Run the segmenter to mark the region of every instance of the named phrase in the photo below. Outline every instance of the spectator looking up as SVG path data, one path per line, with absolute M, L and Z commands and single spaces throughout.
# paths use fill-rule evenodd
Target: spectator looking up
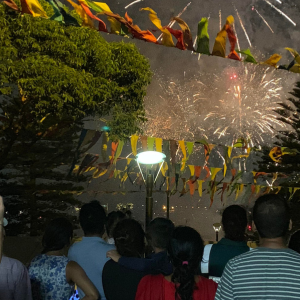
M 220 278 L 227 263 L 230 259 L 241 254 L 246 252 L 250 250 L 245 240 L 245 233 L 248 221 L 247 220 L 247 214 L 246 210 L 242 207 L 238 205 L 232 205 L 227 207 L 224 211 L 222 215 L 222 223 L 225 234 L 225 238 L 222 238 L 217 244 L 211 245 L 213 244 L 206 245 L 204 249 L 204 253 L 201 264 L 201 273 L 210 275 L 208 276 L 216 277 Z
M 153 250 L 153 254 L 146 258 L 130 257 L 123 256 L 115 250 L 112 250 L 107 253 L 107 255 L 124 267 L 143 272 L 154 274 L 161 274 L 168 275 L 172 273 L 173 269 L 167 254 L 167 247 L 173 231 L 174 230 L 174 226 L 173 222 L 165 218 L 154 218 L 148 226 L 146 235 L 148 243 L 149 243 Z
M 140 281 L 147 273 L 127 268 L 110 259 L 105 265 L 103 271 L 103 276 L 102 276 L 104 292 L 107 300 L 134 300 L 137 288 Z M 116 225 L 113 236 L 117 250 L 123 257 L 132 258 L 142 258 L 144 255 L 145 244 L 144 239 L 144 232 L 140 223 L 133 219 L 124 219 Z
M 108 239 L 108 244 L 115 244 L 113 237 L 113 232 L 118 222 L 126 218 L 126 216 L 123 212 L 119 210 L 120 211 L 113 211 L 108 214 L 106 227 Z
M 86 275 L 83 269 L 74 261 L 70 261 L 64 254 L 67 253 L 67 249 L 70 245 L 71 240 L 73 236 L 73 230 L 72 225 L 66 218 L 57 218 L 50 222 L 45 231 L 42 242 L 43 248 L 42 254 L 35 257 L 31 262 L 29 268 L 29 274 L 31 279 L 33 299 L 36 300 L 56 300 L 69 299 L 72 294 L 74 288 L 74 284 L 76 284 L 84 291 L 86 296 L 82 299 L 87 300 L 98 299 L 99 295 L 95 287 Z
M 80 224 L 84 232 L 84 236 L 80 242 L 73 244 L 69 251 L 68 255 L 69 259 L 78 263 L 84 270 L 99 292 L 102 300 L 106 299 L 103 289 L 102 280 L 102 274 L 103 268 L 108 259 L 106 256 L 107 251 L 115 248 L 114 245 L 107 244 L 103 238 L 105 233 L 106 213 L 104 209 L 97 200 L 95 200 L 83 205 L 80 211 L 79 216 Z M 78 292 L 81 299 L 84 295 L 84 291 L 78 287 Z
M 197 275 L 199 264 L 202 257 L 204 245 L 199 233 L 190 227 L 177 227 L 173 232 L 168 248 L 168 252 L 173 266 L 173 272 L 171 275 L 163 276 L 162 274 L 156 275 L 146 275 L 140 282 L 136 296 L 136 300 L 158 300 L 162 299 L 169 300 L 195 300 L 199 299 L 204 300 L 214 300 L 217 284 L 213 281 Z
M 259 198 L 255 203 L 253 211 L 253 219 L 260 237 L 260 245 L 259 247 L 230 260 L 226 266 L 219 284 L 215 300 L 227 300 L 246 299 L 250 300 L 265 299 L 279 300 L 290 299 L 299 299 L 300 291 L 300 258 L 299 254 L 292 250 L 287 248 L 285 237 L 289 229 L 290 217 L 289 207 L 285 201 L 278 195 L 266 195 Z

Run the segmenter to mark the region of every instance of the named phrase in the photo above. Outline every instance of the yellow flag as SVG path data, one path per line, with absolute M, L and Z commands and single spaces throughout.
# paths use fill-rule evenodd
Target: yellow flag
M 46 13 L 40 4 L 37 0 L 26 0 L 26 1 L 28 8 L 34 17 L 41 17 L 48 18 L 47 14 Z
M 137 155 L 137 142 L 139 138 L 140 137 L 136 135 L 132 135 L 131 138 L 131 146 L 134 157 L 135 156 Z
M 232 25 L 234 22 L 234 18 L 233 16 L 229 16 L 226 21 L 226 23 L 218 34 L 215 40 L 215 43 L 213 49 L 212 55 L 223 57 L 226 57 L 226 47 L 227 33 L 226 28 L 228 25 Z
M 211 180 L 213 181 L 215 178 L 217 174 L 220 170 L 223 170 L 220 168 L 214 168 L 212 167 L 210 168 L 211 172 Z
M 98 2 L 93 2 L 93 4 L 94 4 L 100 8 L 102 10 L 106 12 L 112 12 L 108 5 L 106 3 Z
M 193 177 L 195 173 L 195 166 L 193 165 L 188 165 L 189 169 L 190 169 L 191 177 Z
M 164 177 L 166 177 L 166 171 L 168 170 L 168 166 L 167 162 L 163 162 L 163 166 L 161 168 L 161 172 Z M 159 163 L 159 165 L 160 167 L 162 163 Z
M 179 144 L 181 148 L 183 154 L 182 165 L 180 171 L 184 171 L 186 162 L 187 156 L 186 150 L 185 143 L 184 141 L 179 141 Z
M 277 190 L 276 194 L 278 194 L 280 191 L 282 187 L 280 186 L 275 187 L 277 188 Z
M 269 59 L 262 63 L 262 64 L 266 64 L 272 66 L 276 68 L 277 67 L 277 63 L 279 62 L 282 57 L 281 55 L 277 54 L 273 54 Z
M 287 50 L 294 56 L 295 60 L 299 65 L 300 63 L 300 57 L 299 53 L 295 50 L 291 48 L 284 48 Z
M 108 169 L 103 170 L 105 171 L 99 172 L 99 170 L 96 170 L 93 174 L 93 178 L 98 178 L 102 176 L 107 173 Z
M 78 15 L 79 15 L 83 22 L 82 25 L 86 27 L 94 28 L 94 25 L 92 20 L 91 19 L 86 13 L 82 7 L 82 6 L 75 3 L 71 0 L 67 0 L 73 7 Z
M 202 197 L 202 188 L 203 180 L 197 180 L 198 184 L 198 192 L 200 197 Z
M 261 187 L 260 185 L 256 185 L 255 188 L 255 193 L 256 195 L 259 194 Z
M 156 151 L 161 152 L 162 152 L 162 138 L 155 138 Z
M 151 8 L 147 7 L 148 8 L 141 8 L 140 10 L 150 11 L 149 12 L 149 18 L 154 25 L 163 33 L 162 42 L 162 44 L 169 47 L 173 47 L 175 46 L 173 41 L 172 36 L 168 29 L 162 27 L 161 22 L 161 20 L 157 17 L 157 13 L 153 10 Z

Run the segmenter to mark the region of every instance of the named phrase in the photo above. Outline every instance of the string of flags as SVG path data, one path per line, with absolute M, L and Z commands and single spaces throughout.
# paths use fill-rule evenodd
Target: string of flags
M 198 24 L 197 36 L 194 43 L 191 31 L 187 23 L 181 17 L 173 17 L 169 25 L 163 26 L 156 12 L 148 6 L 139 10 L 148 13 L 149 19 L 161 34 L 158 38 L 149 30 L 142 30 L 138 25 L 134 24 L 133 20 L 126 12 L 124 17 L 112 12 L 106 3 L 87 0 L 78 0 L 78 4 L 71 0 L 67 0 L 81 20 L 81 24 L 66 10 L 64 5 L 58 0 L 47 0 L 53 9 L 53 15 L 49 17 L 38 0 L 20 0 L 21 4 L 21 8 L 12 0 L 4 0 L 3 2 L 12 9 L 22 14 L 29 14 L 35 17 L 40 17 L 59 22 L 68 26 L 81 26 L 112 34 L 129 37 L 164 46 L 177 48 L 181 50 L 188 50 L 194 53 L 216 56 L 256 64 L 269 65 L 278 69 L 282 69 L 296 73 L 300 73 L 300 55 L 295 49 L 289 48 L 284 48 L 291 53 L 293 59 L 288 65 L 277 65 L 283 56 L 274 53 L 270 58 L 262 62 L 258 62 L 249 49 L 240 50 L 236 50 L 237 38 L 234 29 L 234 17 L 229 15 L 223 27 L 217 35 L 212 50 L 210 48 L 210 37 L 208 33 L 209 18 L 202 18 Z M 226 54 L 226 46 L 228 38 L 230 45 L 230 52 Z M 109 24 L 109 30 L 107 24 L 99 17 L 105 15 Z M 171 24 L 177 23 L 180 29 L 173 29 Z M 239 53 L 245 58 L 242 60 L 238 53 Z M 95 22 L 99 23 L 97 27 L 94 26 Z
M 94 154 L 86 153 L 80 165 L 73 165 L 72 172 L 78 175 L 85 173 L 90 172 L 93 179 L 108 175 L 107 179 L 119 179 L 122 185 L 128 180 L 133 184 L 143 186 L 143 180 L 134 158 L 141 151 L 149 151 L 154 150 L 162 152 L 166 155 L 166 159 L 162 166 L 157 166 L 157 169 L 161 167 L 162 179 L 160 186 L 160 190 L 164 186 L 166 191 L 172 193 L 179 192 L 181 196 L 189 193 L 192 197 L 197 189 L 201 198 L 204 190 L 210 194 L 211 203 L 212 205 L 215 193 L 220 192 L 222 202 L 224 193 L 228 195 L 235 193 L 236 199 L 242 195 L 245 188 L 251 189 L 250 198 L 258 194 L 263 193 L 275 192 L 279 193 L 281 189 L 287 189 L 292 197 L 300 187 L 289 187 L 277 185 L 276 180 L 289 177 L 285 174 L 258 172 L 254 171 L 246 172 L 233 167 L 233 163 L 235 159 L 247 159 L 250 155 L 252 151 L 259 151 L 259 149 L 250 147 L 246 140 L 242 139 L 238 139 L 232 146 L 227 146 L 211 144 L 204 140 L 193 142 L 169 140 L 164 140 L 160 138 L 134 135 L 130 138 L 131 155 L 126 156 L 122 156 L 122 152 L 126 141 L 111 141 L 108 148 L 109 139 L 108 132 L 99 133 L 98 131 L 85 129 L 81 135 L 79 141 L 79 147 L 86 147 L 83 149 L 89 149 L 102 137 L 102 144 L 101 153 L 103 162 L 99 162 L 100 154 Z M 270 150 L 270 158 L 276 162 L 280 162 L 283 155 L 296 155 L 298 150 L 281 147 L 275 147 Z M 223 166 L 213 166 L 209 159 L 214 149 L 218 150 L 217 147 L 223 147 Z M 201 165 L 189 164 L 190 156 L 195 152 L 195 145 L 201 145 L 204 155 Z M 118 161 L 126 161 L 122 165 L 122 169 L 119 169 Z M 243 178 L 245 174 L 252 176 L 247 176 L 247 183 Z M 243 153 L 236 155 L 232 154 L 238 151 Z M 109 147 L 111 151 L 110 155 L 107 154 Z M 206 186 L 205 190 L 203 187 L 204 183 Z

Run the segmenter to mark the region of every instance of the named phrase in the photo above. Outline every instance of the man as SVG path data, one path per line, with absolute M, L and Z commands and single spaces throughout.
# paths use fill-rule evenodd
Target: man
M 174 228 L 174 224 L 170 220 L 163 218 L 154 218 L 150 223 L 147 229 L 147 239 L 152 248 L 154 253 L 147 258 L 125 257 L 120 255 L 116 250 L 112 250 L 108 251 L 107 256 L 113 259 L 114 261 L 127 268 L 142 272 L 146 272 L 150 274 L 160 274 L 169 275 L 173 272 L 173 268 L 168 257 L 166 250 Z
M 218 243 L 213 245 L 211 244 L 205 246 L 203 258 L 201 264 L 201 274 L 207 274 L 211 277 L 218 282 L 228 261 L 234 257 L 244 253 L 250 250 L 245 240 L 245 233 L 247 225 L 247 214 L 246 210 L 242 207 L 238 205 L 232 205 L 227 207 L 224 211 L 222 215 L 222 223 L 225 234 L 225 238 L 222 238 Z
M 82 241 L 75 243 L 70 249 L 68 255 L 69 259 L 78 263 L 84 270 L 89 278 L 100 292 L 101 300 L 106 300 L 103 289 L 102 282 L 102 274 L 103 268 L 108 259 L 106 256 L 106 252 L 114 248 L 114 245 L 107 244 L 102 238 L 105 233 L 106 215 L 105 211 L 98 201 L 95 200 L 87 204 L 83 205 L 80 211 L 79 218 L 80 224 L 84 232 L 84 236 Z M 84 293 L 78 288 L 80 298 L 84 298 Z
M 226 266 L 219 285 L 215 299 L 217 300 L 262 299 L 282 300 L 287 299 L 300 299 L 300 255 L 294 251 L 286 247 L 285 236 L 289 228 L 290 218 L 289 208 L 286 202 L 277 195 L 266 195 L 259 198 L 254 205 L 253 214 L 253 219 L 260 237 L 260 247 L 259 247 L 230 260 Z
M 15 259 L 10 258 L 3 255 L 0 265 L 0 299 L 11 300 L 32 300 L 32 296 L 30 279 L 26 268 L 21 262 Z M 2 218 L 3 222 L 0 225 L 2 227 L 6 226 L 8 223 L 6 219 Z M 5 232 L 4 228 L 2 228 L 1 244 L 3 243 Z M 0 202 L 2 202 L 2 199 L 0 199 Z

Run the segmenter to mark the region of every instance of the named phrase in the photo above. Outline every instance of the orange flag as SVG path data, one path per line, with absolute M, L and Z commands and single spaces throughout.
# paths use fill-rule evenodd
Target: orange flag
M 99 21 L 99 25 L 98 30 L 100 31 L 107 32 L 106 24 L 100 19 L 94 15 L 93 15 L 88 6 L 81 1 L 80 0 L 80 4 L 86 14 L 92 19 Z

